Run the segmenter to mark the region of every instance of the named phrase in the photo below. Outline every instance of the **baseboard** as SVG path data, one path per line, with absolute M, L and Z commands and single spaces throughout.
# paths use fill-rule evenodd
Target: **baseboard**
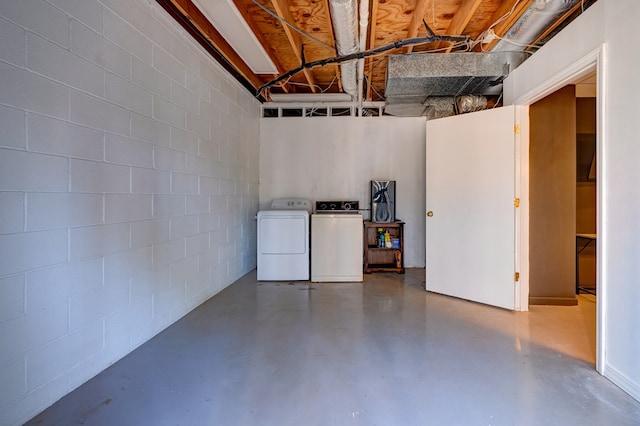
M 613 383 L 620 388 L 625 392 L 638 401 L 640 401 L 640 384 L 634 382 L 627 377 L 609 364 L 605 364 L 604 374 L 603 375 Z
M 579 303 L 576 297 L 539 297 L 529 296 L 529 305 L 544 305 L 567 306 L 575 306 Z

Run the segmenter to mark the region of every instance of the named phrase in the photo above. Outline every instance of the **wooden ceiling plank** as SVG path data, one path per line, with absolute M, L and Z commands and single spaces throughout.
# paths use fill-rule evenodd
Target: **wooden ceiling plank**
M 287 85 L 284 81 L 280 82 L 279 81 L 278 85 L 283 91 L 285 93 L 289 93 L 289 89 Z
M 299 34 L 293 30 L 290 26 L 283 23 L 282 26 L 293 51 L 300 64 L 302 64 L 302 41 Z M 280 18 L 289 23 L 293 23 L 294 20 L 289 9 L 287 0 L 272 0 L 273 7 Z M 312 71 L 308 69 L 304 69 L 303 72 L 312 92 L 317 92 L 317 89 Z
M 423 20 L 433 6 L 438 8 L 435 14 L 441 19 L 429 23 L 438 34 L 457 35 L 466 33 L 476 37 L 489 28 L 493 29 L 498 37 L 503 37 L 535 0 L 370 0 L 369 32 L 367 36 L 368 48 L 373 48 L 391 41 L 424 35 Z M 284 72 L 294 64 L 302 63 L 302 48 L 308 61 L 324 56 L 320 49 L 287 25 L 278 23 L 274 17 L 258 10 L 252 0 L 233 0 L 244 18 L 274 61 L 279 72 Z M 259 87 L 264 83 L 265 75 L 256 75 L 194 4 L 194 0 L 157 0 L 173 7 L 175 16 L 195 32 L 200 32 L 211 52 L 238 78 L 245 78 L 245 87 Z M 328 0 L 259 0 L 284 20 L 312 34 L 321 34 L 321 39 L 329 45 L 335 45 L 335 36 L 331 27 Z M 288 92 L 317 92 L 327 90 L 335 91 L 337 86 L 329 87 L 332 77 L 336 75 L 338 89 L 342 92 L 339 64 L 332 64 L 322 69 L 304 70 L 288 83 L 280 81 L 277 90 Z M 381 57 L 370 57 L 365 59 L 367 80 L 365 94 L 368 101 L 384 96 L 386 62 L 380 63 Z M 571 15 L 575 14 L 579 3 L 543 31 L 533 43 L 542 42 Z M 412 47 L 408 46 L 394 51 L 407 53 L 425 50 L 425 47 Z M 474 50 L 491 49 L 498 40 L 488 44 L 475 46 Z M 451 51 L 455 46 L 447 42 L 433 45 Z
M 482 2 L 482 0 L 464 0 L 452 20 L 447 30 L 446 35 L 461 35 Z M 449 53 L 455 44 L 448 42 L 441 42 L 438 47 L 441 48 L 446 48 L 446 53 Z
M 487 26 L 483 32 L 492 27 L 498 37 L 503 37 L 511 27 L 530 6 L 534 0 L 507 0 L 500 4 L 500 5 L 491 18 Z M 487 51 L 492 49 L 495 44 L 500 40 L 497 38 L 495 40 L 487 44 L 483 44 L 479 43 L 474 49 L 474 51 Z M 502 21 L 491 27 L 496 22 L 511 11 L 513 9 L 512 13 L 504 18 Z
M 338 85 L 338 91 L 341 92 L 343 91 L 342 87 L 342 83 L 339 64 L 331 64 L 331 66 L 334 70 L 336 77 Z M 336 46 L 333 28 L 332 29 L 332 25 L 329 32 L 328 30 L 329 40 L 329 44 L 332 46 Z M 328 0 L 322 0 L 323 7 L 327 14 L 327 16 L 330 16 L 329 10 L 330 10 Z
M 229 62 L 233 67 L 257 89 L 263 84 L 261 80 L 242 59 L 202 13 L 190 0 L 170 0 L 173 5 L 193 24 L 202 35 L 208 39 L 211 43 Z
M 370 11 L 369 22 L 369 35 L 368 48 L 370 49 L 375 47 L 377 21 L 378 17 L 378 7 L 379 1 L 374 0 L 371 5 Z M 372 74 L 375 57 L 370 57 L 366 59 L 368 61 L 367 82 L 366 94 L 365 99 L 370 102 L 372 98 Z
M 268 48 L 270 44 L 267 35 L 260 31 L 255 19 L 253 19 L 253 15 L 247 5 L 254 5 L 254 2 L 243 0 L 233 0 L 233 2 L 247 24 L 264 49 L 267 54 L 273 62 L 280 74 L 286 72 L 287 70 L 277 56 L 270 52 Z
M 332 66 L 334 69 L 335 76 L 338 86 L 338 92 L 343 92 L 341 76 L 340 71 L 339 64 L 332 64 Z
M 435 0 L 431 0 L 431 2 L 427 4 L 427 0 L 417 0 L 414 10 L 412 14 L 407 34 L 407 38 L 412 38 L 417 36 L 419 27 L 422 25 L 424 16 L 426 15 L 427 10 L 427 6 L 431 4 Z M 404 48 L 404 53 L 411 53 L 413 49 L 413 46 L 408 46 Z

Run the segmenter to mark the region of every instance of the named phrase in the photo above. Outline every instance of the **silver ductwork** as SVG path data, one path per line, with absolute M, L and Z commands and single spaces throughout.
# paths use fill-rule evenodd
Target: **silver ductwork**
M 417 53 L 398 55 L 390 55 L 388 60 L 386 94 L 387 99 L 399 96 L 457 96 L 466 94 L 483 95 L 500 95 L 502 79 L 528 58 L 525 52 L 459 52 L 457 53 L 443 53 L 425 54 Z
M 535 0 L 531 5 L 502 37 L 502 39 L 493 47 L 492 51 L 522 50 L 528 45 L 532 43 L 548 26 L 552 22 L 559 18 L 581 0 Z
M 329 3 L 331 14 L 331 18 L 336 40 L 336 44 L 339 55 L 347 55 L 359 52 L 358 27 L 358 7 L 357 0 L 330 0 Z M 340 64 L 342 87 L 344 91 L 352 96 L 357 96 L 357 79 L 356 75 L 357 67 L 357 60 L 354 60 Z
M 359 41 L 359 51 L 366 51 L 366 45 L 367 31 L 369 20 L 369 0 L 360 0 Z M 364 81 L 364 66 L 365 60 L 362 58 L 357 61 L 357 98 L 359 111 L 359 115 L 362 116 L 363 99 L 364 95 L 363 87 Z
M 431 119 L 454 114 L 455 99 L 462 95 L 497 96 L 502 93 L 502 80 L 514 69 L 527 59 L 528 55 L 522 51 L 538 37 L 551 24 L 582 0 L 535 0 L 490 52 L 486 53 L 415 54 L 390 56 L 389 61 L 385 94 L 385 113 L 393 115 L 408 116 L 425 115 Z
M 392 115 L 411 116 L 430 115 L 430 111 L 435 111 L 436 117 L 444 116 L 447 110 L 451 112 L 447 115 L 453 115 L 454 96 L 467 95 L 496 96 L 502 92 L 502 80 L 528 57 L 525 52 L 492 52 L 486 53 L 465 52 L 461 53 L 449 53 L 389 55 L 386 84 L 386 103 L 385 112 Z M 441 101 L 437 98 L 447 98 Z

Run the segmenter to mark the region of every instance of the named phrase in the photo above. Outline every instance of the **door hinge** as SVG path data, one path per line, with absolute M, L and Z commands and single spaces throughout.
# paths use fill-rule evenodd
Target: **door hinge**
M 515 272 L 514 275 L 514 281 L 517 282 L 519 281 L 520 276 L 519 272 Z
M 517 208 L 521 207 L 520 206 L 520 199 L 518 198 L 514 198 L 514 206 Z
M 519 133 L 520 135 L 521 130 L 521 126 L 519 124 L 515 124 L 514 127 L 514 133 L 518 135 Z

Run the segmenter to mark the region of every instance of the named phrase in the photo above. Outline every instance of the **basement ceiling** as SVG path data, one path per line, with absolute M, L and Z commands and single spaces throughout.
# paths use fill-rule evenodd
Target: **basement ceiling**
M 295 94 L 344 93 L 340 56 L 336 48 L 337 29 L 332 20 L 331 2 L 343 3 L 349 0 L 157 0 L 209 53 L 254 95 L 263 101 L 271 100 L 271 94 Z M 390 55 L 425 55 L 425 68 L 429 66 L 428 55 L 470 52 L 515 51 L 532 53 L 597 0 L 370 0 L 365 10 L 355 1 L 355 37 L 359 44 L 356 55 L 364 61 L 362 84 L 357 95 L 364 101 L 387 101 L 393 91 L 388 86 L 393 79 L 387 79 Z M 460 94 L 460 87 L 454 87 L 450 96 Z M 366 28 L 366 33 L 359 34 L 358 27 Z M 410 44 L 407 39 L 422 39 Z M 313 68 L 309 64 L 322 62 Z M 373 49 L 380 52 L 371 55 Z

